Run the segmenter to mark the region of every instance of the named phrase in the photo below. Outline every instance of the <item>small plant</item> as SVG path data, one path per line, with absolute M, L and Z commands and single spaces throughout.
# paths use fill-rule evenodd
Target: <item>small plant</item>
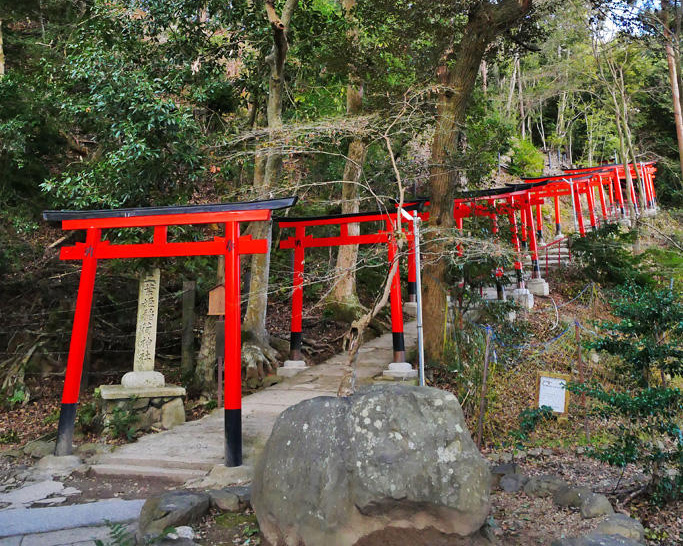
M 103 428 L 103 424 L 99 406 L 100 394 L 99 389 L 95 389 L 93 400 L 78 407 L 77 416 L 77 423 L 83 433 L 100 433 Z
M 25 389 L 23 385 L 17 386 L 14 390 L 12 395 L 8 399 L 8 403 L 11 408 L 18 404 L 23 404 L 27 402 L 29 398 L 29 393 Z
M 20 437 L 15 429 L 10 429 L 0 434 L 0 444 L 14 444 L 20 442 Z
M 109 529 L 109 540 L 106 542 L 98 539 L 94 541 L 97 546 L 135 546 L 136 542 L 135 536 L 127 528 L 127 526 L 120 523 L 107 522 Z
M 55 410 L 52 412 L 43 419 L 43 423 L 44 425 L 48 425 L 53 424 L 58 422 L 60 413 L 59 410 Z
M 609 285 L 620 284 L 630 281 L 643 285 L 651 282 L 651 277 L 637 268 L 642 258 L 634 255 L 631 250 L 631 245 L 635 242 L 637 235 L 636 231 L 623 231 L 621 225 L 608 223 L 587 233 L 582 237 L 578 233 L 573 235 L 569 243 L 572 253 L 582 265 L 582 273 L 590 279 L 600 283 Z
M 117 438 L 123 438 L 128 441 L 132 441 L 136 432 L 135 423 L 139 422 L 139 417 L 132 409 L 133 398 L 130 399 L 124 407 L 115 407 L 112 412 L 109 422 L 109 432 L 112 437 Z
M 528 442 L 530 436 L 536 428 L 542 422 L 555 419 L 555 415 L 551 407 L 545 405 L 538 408 L 527 408 L 520 412 L 518 419 L 519 421 L 519 428 L 511 432 L 512 437 L 516 440 L 517 445 L 521 446 Z

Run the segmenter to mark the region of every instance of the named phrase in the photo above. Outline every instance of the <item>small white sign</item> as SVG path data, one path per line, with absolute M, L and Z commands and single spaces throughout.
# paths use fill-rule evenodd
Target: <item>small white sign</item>
M 566 411 L 567 403 L 566 379 L 558 377 L 554 377 L 541 375 L 539 379 L 538 402 L 538 407 L 547 406 L 551 407 L 554 412 L 559 413 L 563 413 Z

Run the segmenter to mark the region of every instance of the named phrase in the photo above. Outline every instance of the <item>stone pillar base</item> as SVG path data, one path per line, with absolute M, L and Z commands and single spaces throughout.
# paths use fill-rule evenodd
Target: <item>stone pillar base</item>
M 285 377 L 291 377 L 296 375 L 307 368 L 305 361 L 301 360 L 286 360 L 283 365 L 283 367 L 279 367 L 276 372 L 278 376 Z
M 186 393 L 183 387 L 168 385 L 161 387 L 128 388 L 121 385 L 101 385 L 100 390 L 102 404 L 101 411 L 105 428 L 110 428 L 116 408 L 135 417 L 129 425 L 136 430 L 163 429 L 169 429 L 185 422 L 185 412 L 183 399 Z
M 522 307 L 528 309 L 532 309 L 534 305 L 534 296 L 528 289 L 524 288 L 518 288 L 513 291 L 513 298 L 516 303 Z
M 417 316 L 417 302 L 405 302 L 403 306 L 403 312 L 408 315 L 411 316 Z
M 549 296 L 549 286 L 547 282 L 541 278 L 534 278 L 529 280 L 526 284 L 527 288 L 533 295 L 538 296 Z
M 411 364 L 406 362 L 393 362 L 389 364 L 388 369 L 383 371 L 383 377 L 389 379 L 400 380 L 413 379 L 418 377 L 418 371 L 413 369 Z
M 133 372 L 128 372 L 122 377 L 121 384 L 122 386 L 130 389 L 143 388 L 153 388 L 164 387 L 165 383 L 165 379 L 162 373 L 155 371 L 131 371 Z

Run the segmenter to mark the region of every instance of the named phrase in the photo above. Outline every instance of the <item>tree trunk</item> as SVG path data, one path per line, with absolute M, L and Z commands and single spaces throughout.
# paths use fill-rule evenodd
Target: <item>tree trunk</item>
M 506 105 L 506 113 L 509 115 L 512 107 L 512 103 L 516 86 L 517 66 L 518 55 L 515 55 L 511 77 L 510 85 Z
M 243 327 L 246 334 L 245 342 L 255 345 L 263 354 L 263 362 L 258 363 L 259 370 L 263 369 L 268 370 L 270 366 L 275 364 L 275 353 L 269 344 L 269 337 L 266 328 L 267 299 L 269 279 L 271 228 L 271 222 L 262 222 L 254 225 L 250 228 L 253 238 L 267 239 L 269 251 L 265 254 L 255 254 L 251 261 L 249 296 Z M 284 85 L 284 70 L 288 47 L 287 33 L 292 14 L 299 0 L 287 0 L 280 16 L 276 13 L 273 0 L 266 0 L 265 8 L 273 33 L 273 46 L 266 60 L 270 68 L 269 87 L 267 106 L 267 123 L 270 130 L 282 127 L 282 101 Z M 255 160 L 254 189 L 257 198 L 266 198 L 279 181 L 282 169 L 282 157 L 280 153 L 270 150 L 265 159 L 258 155 Z M 250 365 L 254 365 L 253 351 L 251 351 Z
M 0 77 L 4 76 L 5 72 L 5 60 L 3 40 L 2 25 L 2 19 L 0 19 Z
M 502 0 L 494 4 L 482 1 L 472 7 L 460 42 L 454 53 L 452 63 L 442 65 L 437 72 L 442 87 L 437 100 L 436 126 L 431 151 L 430 184 L 431 192 L 430 219 L 425 233 L 425 261 L 423 269 L 423 320 L 425 327 L 424 335 L 426 358 L 430 361 L 442 361 L 444 330 L 446 317 L 447 271 L 446 253 L 448 244 L 445 240 L 454 223 L 452 210 L 455 192 L 458 188 L 458 181 L 462 181 L 458 167 L 453 160 L 461 134 L 469 100 L 476 82 L 477 73 L 486 48 L 499 33 L 512 25 L 531 8 L 531 0 Z
M 342 319 L 351 322 L 359 317 L 363 311 L 356 292 L 356 269 L 358 250 L 358 245 L 339 246 L 335 267 L 335 284 L 328 299 L 328 307 L 334 310 Z M 342 214 L 359 212 L 359 205 L 358 186 L 362 176 L 362 169 L 367 153 L 367 144 L 362 137 L 355 137 L 349 145 L 343 176 L 341 210 Z M 348 69 L 349 84 L 347 86 L 347 116 L 359 115 L 362 111 L 363 89 L 363 82 L 356 77 L 356 68 L 349 64 Z M 352 10 L 355 6 L 357 0 L 342 0 L 346 20 L 353 23 Z M 360 224 L 348 224 L 348 234 L 354 236 L 360 234 Z M 355 43 L 358 39 L 358 28 L 355 24 L 349 32 L 350 40 Z
M 525 124 L 526 119 L 525 112 L 523 94 L 523 88 L 521 68 L 519 57 L 516 57 L 516 61 L 517 69 L 518 76 L 517 81 L 519 97 L 519 106 L 521 125 L 521 133 L 522 139 L 526 139 Z
M 197 358 L 193 379 L 193 388 L 206 400 L 212 399 L 217 392 L 216 371 L 217 366 L 216 343 L 216 327 L 217 317 L 213 316 L 207 316 L 204 321 L 203 331 L 201 339 L 200 348 Z M 218 285 L 225 283 L 225 260 L 224 256 L 218 256 L 217 265 L 217 273 L 216 280 Z
M 679 157 L 679 164 L 683 177 L 683 117 L 681 109 L 680 92 L 678 81 L 677 68 L 673 48 L 670 42 L 670 36 L 667 35 L 665 48 L 669 72 L 669 77 L 671 89 L 677 140 Z
M 484 97 L 487 97 L 487 93 L 488 87 L 487 82 L 488 72 L 488 68 L 486 60 L 482 59 L 480 66 L 480 72 L 482 80 L 482 90 Z
M 183 281 L 182 311 L 182 326 L 181 349 L 181 371 L 184 379 L 192 376 L 194 365 L 194 316 L 196 285 L 196 281 Z

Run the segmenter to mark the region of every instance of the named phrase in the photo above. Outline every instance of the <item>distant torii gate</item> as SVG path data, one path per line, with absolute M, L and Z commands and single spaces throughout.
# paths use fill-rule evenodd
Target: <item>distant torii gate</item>
M 294 265 L 290 338 L 290 360 L 301 362 L 304 258 L 306 248 L 326 247 L 383 243 L 388 245 L 388 261 L 390 265 L 397 259 L 398 247 L 394 233 L 397 220 L 397 212 L 374 211 L 316 217 L 284 218 L 277 220 L 281 229 L 295 228 L 295 235 L 281 241 L 280 249 L 294 249 Z M 399 270 L 393 277 L 390 293 L 394 362 L 405 362 L 405 349 L 402 300 Z M 382 222 L 386 227 L 370 234 L 349 235 L 349 224 L 361 223 Z M 409 244 L 409 292 L 414 293 L 415 280 L 414 249 L 413 233 L 408 230 L 405 234 Z M 315 237 L 305 232 L 307 228 L 325 225 L 340 226 L 340 235 L 327 237 Z M 414 210 L 422 205 L 405 206 L 403 210 Z
M 97 261 L 101 259 L 162 257 L 212 255 L 225 257 L 225 371 L 224 394 L 225 466 L 238 466 L 242 464 L 241 409 L 241 373 L 240 254 L 268 253 L 268 240 L 254 240 L 249 236 L 240 236 L 240 222 L 269 221 L 273 210 L 288 208 L 296 202 L 296 196 L 281 199 L 238 203 L 87 211 L 44 211 L 43 216 L 46 221 L 61 221 L 64 230 L 86 230 L 86 241 L 61 249 L 60 260 L 82 260 L 82 266 L 66 371 L 55 451 L 55 455 L 67 455 L 71 453 L 77 406 L 92 304 Z M 225 236 L 197 242 L 167 242 L 168 225 L 225 224 Z M 153 243 L 113 244 L 101 238 L 102 229 L 131 228 L 132 227 L 154 227 Z

